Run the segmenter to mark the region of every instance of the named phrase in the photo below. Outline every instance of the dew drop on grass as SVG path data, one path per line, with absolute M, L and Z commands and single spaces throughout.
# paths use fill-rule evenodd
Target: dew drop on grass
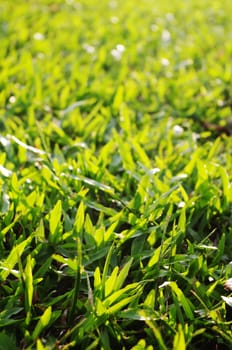
M 119 60 L 121 59 L 122 55 L 125 50 L 125 46 L 121 44 L 117 44 L 115 48 L 111 50 L 111 54 L 115 59 L 116 60 L 120 61 Z
M 170 22 L 172 22 L 175 18 L 174 14 L 172 13 L 167 13 L 166 15 L 166 19 Z
M 44 40 L 44 35 L 42 33 L 36 32 L 35 34 L 34 32 L 33 38 L 36 40 Z
M 83 47 L 86 52 L 90 54 L 93 54 L 95 51 L 95 47 L 91 45 L 87 44 L 83 44 Z
M 185 202 L 182 201 L 178 203 L 178 208 L 182 208 L 185 207 Z
M 184 129 L 179 125 L 174 125 L 173 130 L 174 134 L 177 135 L 181 135 L 183 133 Z
M 118 5 L 117 1 L 113 0 L 109 1 L 109 7 L 112 9 L 116 9 Z
M 121 44 L 118 44 L 117 43 L 116 48 L 119 52 L 124 52 L 125 50 L 125 46 Z
M 161 64 L 165 67 L 169 66 L 170 63 L 168 59 L 166 58 L 162 58 L 161 60 Z
M 16 102 L 16 97 L 12 95 L 11 97 L 10 95 L 9 102 L 10 103 L 12 104 Z
M 38 52 L 36 56 L 37 58 L 41 60 L 45 58 L 45 54 L 41 52 Z
M 158 25 L 154 24 L 151 24 L 150 28 L 152 32 L 154 32 L 158 31 L 159 28 Z
M 115 16 L 113 16 L 110 18 L 110 22 L 113 24 L 117 24 L 119 22 L 119 18 Z
M 165 42 L 169 42 L 171 39 L 171 35 L 169 31 L 165 29 L 164 31 L 163 29 L 162 36 L 162 41 Z

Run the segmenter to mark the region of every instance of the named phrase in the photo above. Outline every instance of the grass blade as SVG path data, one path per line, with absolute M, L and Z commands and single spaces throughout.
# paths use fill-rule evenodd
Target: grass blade
M 51 319 L 52 313 L 52 309 L 50 305 L 44 312 L 37 323 L 35 328 L 32 334 L 32 339 L 35 340 L 36 340 L 43 330 L 49 325 Z

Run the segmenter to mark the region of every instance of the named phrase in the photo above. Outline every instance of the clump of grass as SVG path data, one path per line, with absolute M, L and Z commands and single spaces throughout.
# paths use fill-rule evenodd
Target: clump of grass
M 176 1 L 157 4 L 150 0 L 144 0 L 135 5 L 130 1 L 68 1 L 10 2 L 0 4 L 1 73 L 0 90 L 0 187 L 0 349 L 45 349 L 180 349 L 231 348 L 231 300 L 229 284 L 231 273 L 231 155 L 232 143 L 227 131 L 231 114 L 230 80 L 231 30 L 231 2 L 188 1 L 181 5 Z

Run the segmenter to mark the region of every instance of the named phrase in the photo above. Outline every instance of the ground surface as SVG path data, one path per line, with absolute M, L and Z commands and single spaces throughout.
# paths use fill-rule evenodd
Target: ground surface
M 161 1 L 143 0 L 93 1 L 8 1 L 0 1 L 0 187 L 0 349 L 142 349 L 232 349 L 230 290 L 224 290 L 223 284 L 231 276 L 232 166 L 230 127 L 231 109 L 232 1 Z

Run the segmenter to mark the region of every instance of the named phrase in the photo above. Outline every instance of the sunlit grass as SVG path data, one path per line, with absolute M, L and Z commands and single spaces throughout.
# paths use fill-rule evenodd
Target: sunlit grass
M 231 275 L 232 203 L 231 180 L 232 176 L 231 139 L 231 78 L 232 28 L 230 15 L 232 8 L 231 1 L 191 1 L 177 2 L 144 0 L 137 3 L 130 1 L 25 1 L 13 2 L 0 2 L 0 75 L 0 187 L 0 349 L 134 349 L 216 349 L 230 349 L 232 345 L 230 279 Z

